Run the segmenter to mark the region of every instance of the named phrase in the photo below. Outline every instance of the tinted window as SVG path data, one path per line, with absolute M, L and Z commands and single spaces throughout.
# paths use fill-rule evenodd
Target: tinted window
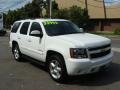
M 30 22 L 24 22 L 22 25 L 21 29 L 20 30 L 20 34 L 28 35 L 27 34 L 27 33 Z
M 21 23 L 22 22 L 16 22 L 13 26 L 11 32 L 16 33 Z
M 39 30 L 42 34 L 42 30 L 40 24 L 36 22 L 33 22 L 31 26 L 30 33 L 35 30 Z
M 70 34 L 82 33 L 83 32 L 79 29 L 80 28 L 71 22 L 69 21 L 46 21 L 44 22 L 43 23 L 43 24 L 48 35 L 51 36 L 63 35 Z

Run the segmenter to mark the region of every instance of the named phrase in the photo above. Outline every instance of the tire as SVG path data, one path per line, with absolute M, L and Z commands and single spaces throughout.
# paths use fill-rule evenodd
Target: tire
M 22 57 L 21 58 L 21 53 L 19 49 L 19 46 L 17 44 L 13 46 L 13 54 L 16 61 L 21 61 Z
M 60 55 L 52 55 L 49 59 L 48 65 L 48 69 L 49 73 L 53 80 L 54 80 L 61 83 L 65 82 L 65 81 L 67 78 L 67 74 L 64 60 L 62 56 Z

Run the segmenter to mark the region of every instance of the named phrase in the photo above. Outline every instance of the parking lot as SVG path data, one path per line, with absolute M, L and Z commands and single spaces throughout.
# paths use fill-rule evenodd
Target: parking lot
M 120 90 L 120 38 L 112 38 L 112 49 L 114 52 L 113 62 L 111 66 L 109 71 L 96 73 L 94 74 L 81 76 L 71 77 L 71 79 L 68 83 L 64 84 L 61 84 L 57 83 L 51 79 L 47 72 L 45 71 L 43 67 L 35 64 L 28 61 L 24 62 L 18 62 L 14 60 L 13 56 L 9 47 L 9 39 L 6 35 L 5 37 L 0 37 L 0 90 Z

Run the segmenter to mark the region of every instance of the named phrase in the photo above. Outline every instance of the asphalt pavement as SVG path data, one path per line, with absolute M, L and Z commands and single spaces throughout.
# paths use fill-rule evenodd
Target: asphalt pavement
M 0 90 L 120 90 L 120 38 L 112 38 L 112 50 L 114 51 L 114 55 L 112 65 L 111 65 L 109 70 L 105 72 L 101 72 L 89 75 L 79 76 L 71 77 L 68 83 L 62 84 L 60 84 L 52 80 L 49 75 L 45 70 L 43 67 L 28 61 L 23 62 L 19 62 L 15 61 L 11 52 L 11 50 L 9 47 L 9 39 L 6 35 L 5 37 L 0 37 Z

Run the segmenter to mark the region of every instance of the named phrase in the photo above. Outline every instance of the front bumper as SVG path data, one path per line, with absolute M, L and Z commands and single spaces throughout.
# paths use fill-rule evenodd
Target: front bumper
M 111 53 L 103 57 L 95 59 L 90 60 L 89 58 L 87 59 L 71 59 L 71 58 L 67 60 L 66 61 L 66 67 L 68 75 L 79 75 L 93 73 L 99 71 L 100 68 L 104 66 L 107 66 L 112 60 L 113 54 L 111 51 Z

